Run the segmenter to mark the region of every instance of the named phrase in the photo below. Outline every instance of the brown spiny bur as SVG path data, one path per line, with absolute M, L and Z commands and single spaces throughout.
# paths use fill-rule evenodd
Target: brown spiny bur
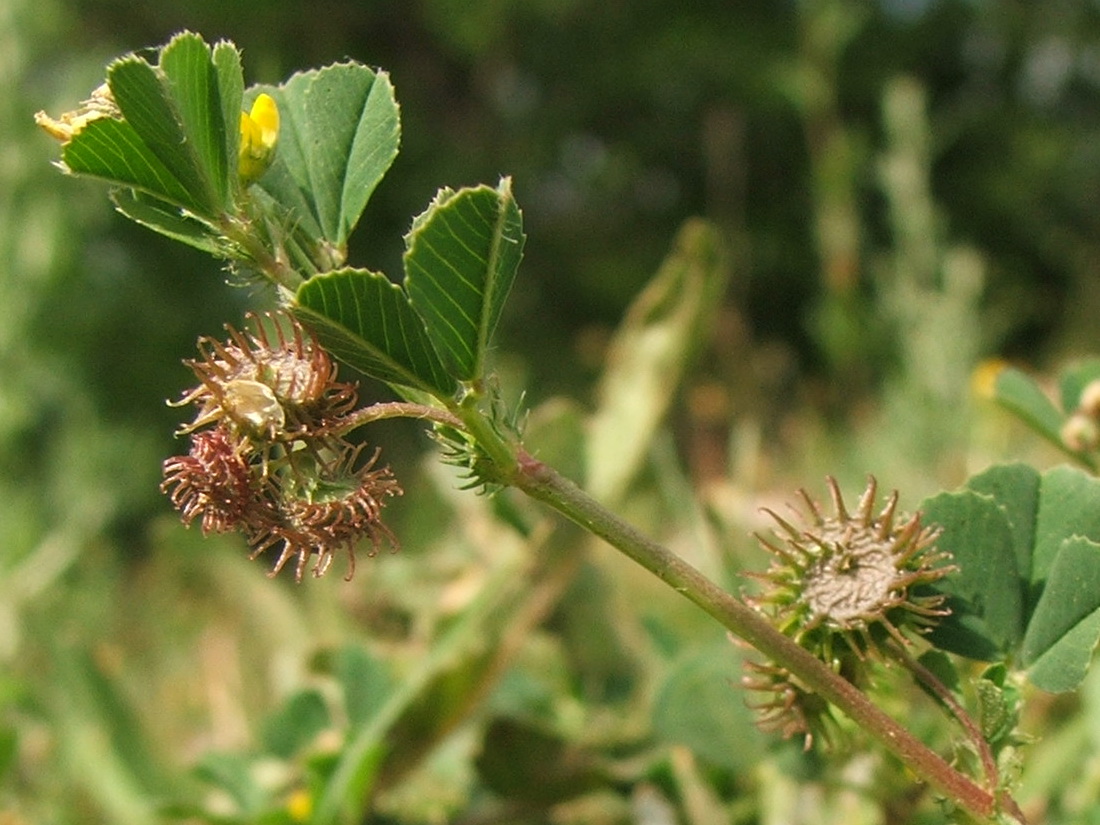
M 753 576 L 763 587 L 763 592 L 749 601 L 771 617 L 778 628 L 809 648 L 825 653 L 835 648 L 838 636 L 846 647 L 861 656 L 888 638 L 907 645 L 902 628 L 922 632 L 947 614 L 942 594 L 917 591 L 950 573 L 949 554 L 936 551 L 934 544 L 941 531 L 938 527 L 921 525 L 920 514 L 901 516 L 897 512 L 898 492 L 893 492 L 876 515 L 877 482 L 871 477 L 855 512 L 850 515 L 834 477 L 827 478 L 834 514 L 826 514 L 804 489 L 799 491 L 806 512 L 795 511 L 803 526 L 798 526 L 768 509 L 778 528 L 769 536 L 756 535 L 758 540 L 775 558 L 766 573 Z
M 347 441 L 347 433 L 356 426 L 356 387 L 336 381 L 336 365 L 295 319 L 282 315 L 268 315 L 266 326 L 257 316 L 250 316 L 257 330 L 247 334 L 228 327 L 229 341 L 199 339 L 200 358 L 186 362 L 201 382 L 176 404 L 194 403 L 199 409 L 194 420 L 179 431 L 190 437 L 190 452 L 164 461 L 162 488 L 187 525 L 198 519 L 204 532 L 242 531 L 251 546 L 251 559 L 272 548 L 278 553 L 270 575 L 279 573 L 292 559 L 299 582 L 312 558 L 314 576 L 324 575 L 338 552 L 348 555 L 349 579 L 354 571 L 356 547 L 365 539 L 373 556 L 384 541 L 396 547 L 396 539 L 380 519 L 385 501 L 402 492 L 388 467 L 377 467 L 378 450 L 362 461 L 363 447 Z
M 243 438 L 273 441 L 294 440 L 330 429 L 358 404 L 355 386 L 335 381 L 337 368 L 326 351 L 308 337 L 297 319 L 269 315 L 267 328 L 257 316 L 249 315 L 257 331 L 245 334 L 227 325 L 229 341 L 223 343 L 208 337 L 200 338 L 198 345 L 202 358 L 185 361 L 200 381 L 199 385 L 184 395 L 175 405 L 194 403 L 200 408 L 196 418 L 181 431 L 190 432 L 213 423 L 223 422 Z
M 793 509 L 797 524 L 766 509 L 778 527 L 768 536 L 755 536 L 774 559 L 766 573 L 747 575 L 761 586 L 761 592 L 745 599 L 780 630 L 848 681 L 858 684 L 867 679 L 869 659 L 884 652 L 884 646 L 912 644 L 905 631 L 923 633 L 949 612 L 944 606 L 945 597 L 927 587 L 955 569 L 946 563 L 950 556 L 934 548 L 941 529 L 922 525 L 919 515 L 899 516 L 897 491 L 888 496 L 881 510 L 876 512 L 877 482 L 871 477 L 854 514 L 848 511 L 836 481 L 830 476 L 827 480 L 834 511 L 828 515 L 805 490 L 798 491 L 804 509 Z M 828 705 L 777 663 L 748 663 L 744 687 L 767 696 L 755 704 L 761 728 L 786 736 L 803 735 L 807 748 L 829 728 Z

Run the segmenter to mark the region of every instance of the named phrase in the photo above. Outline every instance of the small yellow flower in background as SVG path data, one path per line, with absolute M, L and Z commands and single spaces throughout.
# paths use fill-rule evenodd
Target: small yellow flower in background
M 243 185 L 247 186 L 259 179 L 269 167 L 273 161 L 279 130 L 279 112 L 273 97 L 261 92 L 255 100 L 250 112 L 242 112 L 240 121 L 239 176 Z
M 312 812 L 312 797 L 305 789 L 298 789 L 292 793 L 287 803 L 287 811 L 292 820 L 296 822 L 306 822 L 309 818 Z
M 996 397 L 996 384 L 999 377 L 1009 366 L 1008 362 L 999 358 L 989 358 L 980 362 L 971 373 L 971 390 L 977 398 L 991 400 Z

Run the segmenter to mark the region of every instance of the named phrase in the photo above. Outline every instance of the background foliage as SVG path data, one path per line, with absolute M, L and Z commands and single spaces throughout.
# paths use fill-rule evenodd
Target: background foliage
M 582 431 L 639 433 L 637 470 L 629 487 L 611 452 L 592 463 L 606 497 L 719 578 L 759 563 L 744 536 L 758 525 L 756 510 L 831 471 L 850 487 L 872 471 L 910 506 L 999 458 L 1025 456 L 1045 466 L 1053 456 L 968 398 L 968 381 L 980 359 L 999 355 L 1039 371 L 1095 350 L 1100 12 L 1085 0 L 1041 4 L 920 0 L 692 3 L 493 0 L 485 3 L 265 3 L 0 0 L 0 50 L 8 82 L 0 117 L 0 568 L 0 811 L 14 822 L 151 822 L 169 801 L 244 817 L 293 816 L 343 735 L 407 690 L 391 707 L 375 821 L 430 822 L 505 810 L 533 821 L 858 822 L 942 820 L 936 806 L 907 801 L 904 778 L 873 755 L 846 760 L 842 792 L 817 760 L 753 734 L 736 681 L 738 655 L 716 630 L 599 547 L 580 547 L 569 530 L 545 534 L 535 512 L 458 494 L 454 477 L 427 459 L 418 426 L 385 423 L 372 432 L 409 490 L 393 518 L 405 550 L 362 566 L 354 582 L 269 583 L 236 544 L 183 531 L 155 489 L 180 413 L 162 405 L 188 382 L 178 359 L 258 299 L 249 288 L 227 287 L 210 259 L 118 220 L 98 187 L 60 178 L 48 167 L 55 148 L 33 129 L 34 110 L 66 111 L 100 82 L 106 60 L 188 28 L 243 47 L 249 82 L 278 83 L 294 71 L 351 57 L 389 70 L 403 111 L 402 153 L 367 207 L 350 263 L 397 273 L 407 224 L 439 188 L 512 177 L 530 240 L 502 326 L 495 367 L 540 406 L 530 436 L 545 457 L 578 474 Z M 661 291 L 644 289 L 690 215 L 710 217 L 732 250 L 730 281 L 712 324 L 671 324 L 694 364 L 679 384 L 686 355 L 657 373 L 664 396 L 625 394 L 647 368 L 643 334 L 660 315 Z M 1057 823 L 1095 820 L 1100 683 L 1094 672 L 1077 697 L 1038 697 L 1024 727 L 1042 738 L 1027 752 L 1021 799 Z M 895 697 L 935 742 L 936 724 L 912 696 Z M 559 561 L 532 569 L 530 544 Z M 651 428 L 668 404 L 668 427 Z

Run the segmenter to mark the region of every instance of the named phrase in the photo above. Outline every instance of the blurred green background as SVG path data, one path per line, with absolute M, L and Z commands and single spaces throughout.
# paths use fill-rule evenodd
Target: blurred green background
M 525 261 L 502 326 L 497 365 L 511 396 L 523 388 L 532 407 L 563 396 L 590 408 L 609 337 L 690 216 L 709 218 L 729 244 L 732 276 L 713 329 L 699 330 L 698 355 L 625 509 L 722 573 L 742 565 L 757 506 L 830 472 L 855 485 L 872 471 L 909 504 L 995 459 L 1020 455 L 1049 460 L 1014 429 L 970 403 L 970 377 L 981 360 L 1000 356 L 1037 370 L 1095 350 L 1100 298 L 1100 6 L 1087 0 L 1026 3 L 992 0 L 631 1 L 519 0 L 385 2 L 184 0 L 0 0 L 0 318 L 0 823 L 151 822 L 165 800 L 189 799 L 206 819 L 221 799 L 189 769 L 213 752 L 237 754 L 249 781 L 271 792 L 236 821 L 257 821 L 268 803 L 292 820 L 297 750 L 286 748 L 276 780 L 261 774 L 279 707 L 305 689 L 340 706 L 341 672 L 325 655 L 367 650 L 401 681 L 486 584 L 504 521 L 484 500 L 457 495 L 417 427 L 393 422 L 371 431 L 408 490 L 390 518 L 405 550 L 362 565 L 355 581 L 269 582 L 233 538 L 206 539 L 181 527 L 158 490 L 160 461 L 179 448 L 171 434 L 184 415 L 162 403 L 185 389 L 194 341 L 270 300 L 256 289 L 226 286 L 216 263 L 114 216 L 101 188 L 56 173 L 56 145 L 33 127 L 34 111 L 67 112 L 101 82 L 106 61 L 189 29 L 242 47 L 248 82 L 280 82 L 293 72 L 350 57 L 390 71 L 403 112 L 402 154 L 368 206 L 350 254 L 354 263 L 399 273 L 402 235 L 438 189 L 512 177 L 529 236 Z M 682 821 L 763 821 L 887 821 L 889 789 L 854 793 L 882 803 L 782 813 L 783 776 L 821 781 L 822 767 L 780 746 L 752 740 L 775 759 L 753 766 L 714 743 L 746 722 L 719 633 L 601 549 L 563 580 L 508 659 L 455 719 L 405 717 L 419 741 L 445 744 L 384 794 L 365 821 L 446 822 L 510 799 L 513 821 L 641 821 L 648 791 Z M 542 799 L 486 761 L 501 737 L 545 755 L 563 744 L 603 758 L 650 758 L 594 772 Z M 1074 765 L 1100 740 L 1100 696 L 1095 688 L 1043 709 L 1062 724 L 1046 741 Z M 1052 821 L 1100 821 L 1090 802 L 1055 773 L 1027 776 Z M 680 719 L 670 696 L 695 696 L 698 677 L 722 718 Z M 506 726 L 521 716 L 558 737 L 550 743 Z M 338 712 L 317 730 L 340 729 Z

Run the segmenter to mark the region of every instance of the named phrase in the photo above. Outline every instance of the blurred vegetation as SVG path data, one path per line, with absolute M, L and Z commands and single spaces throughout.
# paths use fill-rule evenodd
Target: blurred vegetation
M 183 531 L 156 488 L 181 413 L 162 404 L 185 388 L 193 343 L 265 298 L 225 283 L 211 260 L 117 219 L 98 187 L 62 178 L 49 165 L 56 148 L 33 128 L 34 110 L 67 111 L 101 81 L 105 61 L 188 28 L 242 46 L 250 82 L 278 82 L 293 72 L 349 56 L 390 71 L 403 112 L 403 152 L 369 205 L 351 257 L 358 263 L 397 272 L 403 231 L 439 187 L 513 177 L 530 241 L 501 337 L 497 369 L 535 405 L 531 441 L 564 469 L 580 466 L 580 442 L 613 331 L 692 215 L 719 225 L 732 251 L 732 277 L 712 328 L 698 330 L 697 355 L 621 509 L 735 588 L 740 567 L 759 563 L 744 536 L 758 526 L 756 508 L 830 472 L 855 485 L 870 471 L 909 504 L 999 457 L 1052 457 L 970 399 L 969 378 L 981 359 L 1000 356 L 1037 371 L 1095 350 L 1100 250 L 1100 6 L 1081 0 L 1031 4 L 994 0 L 587 2 L 572 0 L 263 3 L 0 0 L 0 55 L 7 83 L 0 114 L 0 702 L 0 822 L 145 823 L 176 813 L 223 821 L 305 821 L 311 778 L 400 683 L 411 687 L 393 719 L 371 822 L 939 822 L 943 815 L 880 756 L 856 751 L 838 767 L 753 733 L 736 683 L 739 655 L 714 628 L 621 560 L 538 523 L 535 512 L 459 493 L 416 427 L 402 421 L 373 431 L 408 490 L 391 519 L 404 551 L 363 564 L 355 581 L 270 582 L 236 543 Z M 1100 681 L 1094 674 L 1079 697 L 1035 697 L 1025 728 L 1042 738 L 1027 754 L 1021 799 L 1049 823 L 1098 822 Z M 930 742 L 943 736 L 931 710 L 904 694 L 893 702 Z

